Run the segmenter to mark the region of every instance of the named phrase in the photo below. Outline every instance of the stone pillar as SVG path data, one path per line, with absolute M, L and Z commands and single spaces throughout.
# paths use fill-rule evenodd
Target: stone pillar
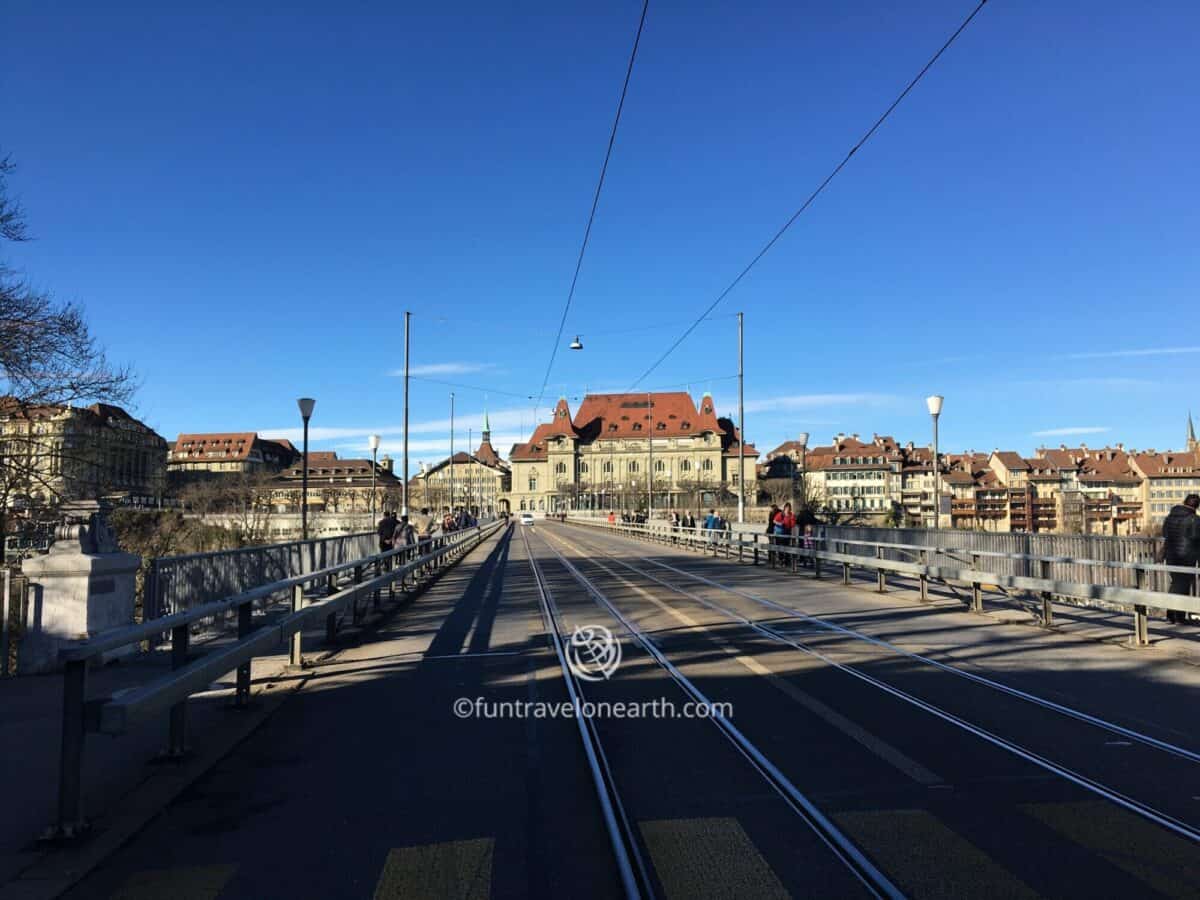
M 134 620 L 135 578 L 142 558 L 118 550 L 114 535 L 106 520 L 107 509 L 94 500 L 63 504 L 64 521 L 48 554 L 27 560 L 22 565 L 22 571 L 30 580 L 29 613 L 21 648 L 21 673 L 43 673 L 59 670 L 59 651 L 104 631 L 132 624 Z M 113 657 L 137 652 L 134 645 L 114 652 Z

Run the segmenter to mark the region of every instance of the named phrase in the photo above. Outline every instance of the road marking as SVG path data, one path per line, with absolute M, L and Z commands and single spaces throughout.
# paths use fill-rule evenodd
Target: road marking
M 736 655 L 735 660 L 751 671 L 765 678 L 778 690 L 882 759 L 901 771 L 914 781 L 929 787 L 947 787 L 943 779 L 902 752 L 802 690 L 754 658 Z
M 1124 811 L 1103 803 L 1092 801 L 1021 805 L 1022 810 L 1071 840 L 1099 854 L 1115 865 L 1160 893 L 1169 896 L 1200 896 L 1200 855 L 1195 844 Z
M 942 778 L 894 747 L 800 689 L 756 659 L 742 655 L 740 651 L 721 637 L 708 631 L 707 627 L 687 614 L 667 604 L 601 563 L 591 560 L 594 564 L 603 569 L 623 584 L 685 625 L 705 632 L 711 640 L 736 661 L 755 674 L 765 677 L 777 689 L 918 783 L 928 786 L 940 785 L 945 782 Z M 558 538 L 561 542 L 570 546 L 569 542 Z
M 650 853 L 656 873 L 668 898 L 726 898 L 731 897 L 786 898 L 790 895 L 737 820 L 732 818 L 694 818 L 640 822 L 639 827 Z
M 397 900 L 416 897 L 433 897 L 457 900 L 486 900 L 490 896 L 494 841 L 489 837 L 392 849 L 388 855 L 374 892 L 374 900 Z
M 142 871 L 132 874 L 117 891 L 112 894 L 110 900 L 158 900 L 163 897 L 170 897 L 174 900 L 215 900 L 236 871 L 236 865 L 210 865 L 208 866 L 182 867 Z
M 915 809 L 834 813 L 835 820 L 883 868 L 890 873 L 908 895 L 916 897 L 925 896 L 988 898 L 1033 898 L 1040 896 L 1022 880 L 927 811 Z

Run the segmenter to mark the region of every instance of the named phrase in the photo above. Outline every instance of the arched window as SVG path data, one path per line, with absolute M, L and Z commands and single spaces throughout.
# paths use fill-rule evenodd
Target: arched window
M 520 504 L 520 511 L 525 511 L 526 509 L 526 501 L 521 499 Z
M 702 462 L 702 469 L 707 472 L 712 471 L 713 467 L 712 459 L 704 459 Z
M 637 461 L 630 461 L 628 464 L 628 472 L 635 473 L 639 471 L 639 465 Z
M 535 475 L 530 475 L 528 483 L 529 487 L 528 489 L 532 492 L 537 490 L 537 479 Z
M 612 474 L 613 466 L 611 461 L 604 461 L 602 465 L 602 472 L 605 474 Z
M 567 470 L 566 464 L 563 462 L 557 462 L 555 469 L 556 474 L 565 474 Z

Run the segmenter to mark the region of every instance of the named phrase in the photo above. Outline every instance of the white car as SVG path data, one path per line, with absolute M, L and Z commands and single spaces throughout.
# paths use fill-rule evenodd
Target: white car
M 524 512 L 520 514 L 520 523 L 524 525 L 533 526 L 535 519 L 533 513 L 529 512 Z

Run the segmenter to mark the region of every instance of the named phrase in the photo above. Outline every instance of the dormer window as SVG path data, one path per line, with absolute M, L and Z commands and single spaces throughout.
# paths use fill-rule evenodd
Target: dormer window
M 639 421 L 638 423 L 634 423 L 632 427 L 634 431 L 638 431 L 642 430 L 642 425 Z

